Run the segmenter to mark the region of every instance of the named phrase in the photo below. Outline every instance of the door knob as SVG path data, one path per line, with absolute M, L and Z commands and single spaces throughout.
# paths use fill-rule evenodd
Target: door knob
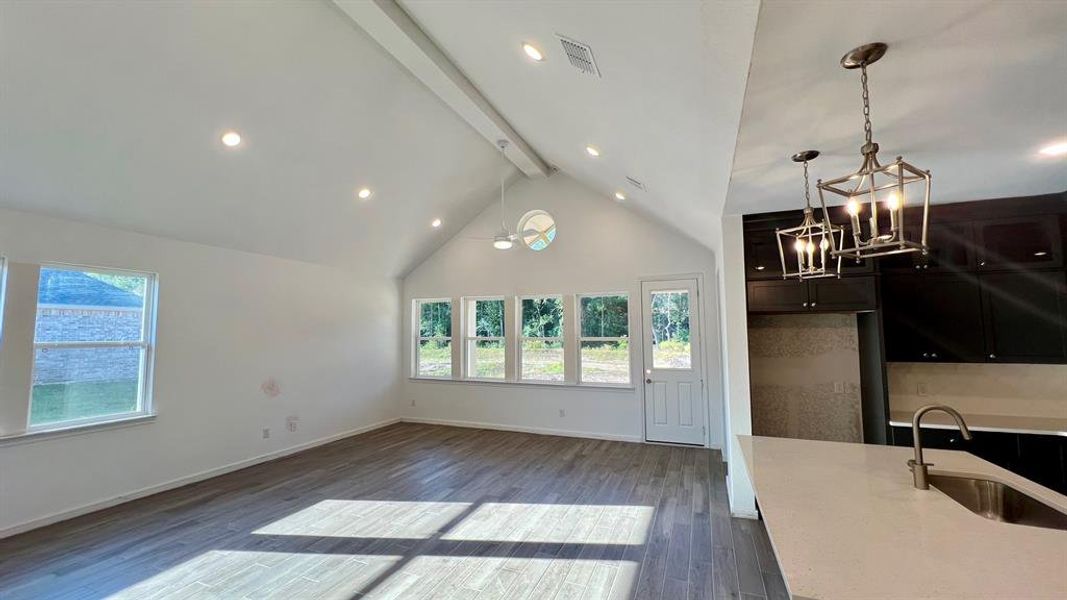
M 651 384 L 652 382 L 653 381 L 649 378 L 648 378 L 645 380 L 646 384 Z

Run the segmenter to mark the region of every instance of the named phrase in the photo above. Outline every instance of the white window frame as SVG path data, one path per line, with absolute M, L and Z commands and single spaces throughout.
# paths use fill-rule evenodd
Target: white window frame
M 462 350 L 463 356 L 463 371 L 465 379 L 473 381 L 486 381 L 499 382 L 508 380 L 507 361 L 506 357 L 507 351 L 507 324 L 506 316 L 503 317 L 504 336 L 478 336 L 474 335 L 476 324 L 476 303 L 480 301 L 500 301 L 506 313 L 506 296 L 474 296 L 461 298 L 463 309 L 463 346 Z M 471 366 L 476 362 L 472 360 L 472 342 L 479 341 L 499 341 L 505 352 L 505 364 L 503 377 L 478 377 L 470 373 Z
M 577 383 L 585 385 L 631 387 L 633 378 L 633 344 L 632 337 L 602 337 L 582 336 L 582 321 L 583 315 L 581 301 L 586 298 L 615 297 L 625 297 L 627 302 L 627 334 L 632 328 L 630 313 L 630 294 L 626 292 L 607 292 L 603 293 L 594 293 L 576 294 L 575 299 L 575 315 L 577 342 L 575 347 L 577 366 Z M 582 376 L 583 372 L 582 363 L 582 342 L 620 342 L 625 340 L 628 344 L 627 349 L 627 382 L 584 382 Z
M 421 308 L 422 304 L 443 303 L 449 303 L 452 322 L 449 329 L 454 329 L 455 307 L 452 298 L 423 298 L 413 299 L 413 308 L 412 321 L 414 345 L 413 350 L 412 378 L 418 379 L 441 380 L 451 380 L 456 378 L 454 361 L 452 362 L 449 376 L 422 375 L 419 370 L 420 360 L 419 355 L 422 342 L 431 340 L 448 341 L 453 356 L 455 356 L 455 350 L 452 345 L 454 335 L 446 336 L 421 336 Z
M 524 295 L 516 297 L 517 341 L 516 355 L 517 359 L 517 368 L 516 375 L 517 381 L 524 383 L 551 384 L 563 384 L 567 382 L 566 367 L 568 354 L 566 341 L 567 337 L 567 312 L 564 294 L 540 294 L 538 295 Z M 530 340 L 543 342 L 550 341 L 560 342 L 563 353 L 563 363 L 565 373 L 563 379 L 559 381 L 539 379 L 528 379 L 523 377 L 523 343 Z M 522 302 L 528 299 L 534 300 L 551 299 L 558 299 L 563 313 L 561 321 L 561 335 L 557 337 L 533 337 L 523 335 L 523 319 Z
M 141 339 L 134 341 L 92 341 L 38 342 L 35 337 L 33 344 L 34 357 L 39 349 L 55 348 L 59 349 L 82 348 L 114 348 L 141 347 L 143 357 L 140 367 L 138 386 L 138 410 L 129 412 L 35 425 L 31 425 L 33 382 L 35 378 L 36 358 L 32 362 L 30 397 L 26 400 L 31 406 L 26 415 L 26 432 L 31 433 L 79 428 L 103 423 L 128 420 L 154 416 L 153 386 L 155 345 L 156 308 L 158 289 L 158 274 L 141 271 L 59 263 L 42 263 L 39 268 L 46 269 L 142 277 L 146 278 L 146 285 L 141 328 Z M 34 328 L 38 324 L 34 315 Z M 37 307 L 41 306 L 38 299 Z

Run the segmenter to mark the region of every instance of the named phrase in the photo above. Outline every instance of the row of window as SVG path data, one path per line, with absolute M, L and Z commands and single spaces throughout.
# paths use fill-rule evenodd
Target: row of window
M 26 430 L 34 431 L 85 424 L 150 413 L 150 391 L 154 322 L 155 276 L 147 273 L 53 265 L 39 267 L 33 341 L 33 359 Z M 7 279 L 29 275 L 24 270 L 9 274 L 5 268 L 0 283 Z M 5 344 L 29 344 L 29 340 L 9 339 L 3 340 Z
M 419 299 L 414 301 L 415 328 L 413 376 L 427 378 L 541 382 L 566 382 L 566 356 L 571 351 L 577 352 L 576 379 L 579 383 L 628 385 L 630 380 L 629 300 L 627 294 L 577 295 L 574 304 L 574 319 L 567 317 L 570 310 L 562 296 L 528 296 L 513 299 L 514 313 L 508 310 L 506 297 L 461 298 L 457 303 L 461 310 L 458 356 L 453 347 L 453 299 Z M 565 334 L 565 324 L 574 321 L 577 334 L 573 351 Z M 459 363 L 462 376 L 456 377 L 452 365 Z M 514 314 L 514 328 L 508 328 L 509 314 Z M 515 341 L 513 353 L 508 351 L 512 337 Z

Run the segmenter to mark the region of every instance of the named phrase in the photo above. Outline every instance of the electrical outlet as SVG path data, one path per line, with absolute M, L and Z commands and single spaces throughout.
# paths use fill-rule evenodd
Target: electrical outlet
M 288 432 L 293 432 L 297 431 L 297 429 L 299 418 L 297 415 L 292 415 L 286 418 L 286 424 Z
M 564 409 L 559 409 L 559 417 L 561 417 L 562 418 L 566 416 L 566 413 Z
M 844 393 L 845 389 L 845 383 L 841 381 L 834 381 L 834 393 Z
M 270 429 L 265 427 L 262 431 L 262 439 L 266 439 L 270 438 Z
M 917 385 L 917 389 L 916 391 L 918 396 L 928 396 L 928 387 L 926 382 L 918 382 Z

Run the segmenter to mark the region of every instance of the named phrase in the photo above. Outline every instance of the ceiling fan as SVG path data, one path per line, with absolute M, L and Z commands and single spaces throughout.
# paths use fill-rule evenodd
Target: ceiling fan
M 539 237 L 543 237 L 546 233 L 535 229 L 527 229 L 521 232 L 512 232 L 507 223 L 505 205 L 506 173 L 502 173 L 500 185 L 500 206 L 501 226 L 497 233 L 491 238 L 479 237 L 473 237 L 467 238 L 484 241 L 491 240 L 495 249 L 502 250 L 510 250 L 518 239 L 530 239 L 531 244 Z M 504 138 L 497 141 L 497 145 L 503 155 L 510 142 Z

